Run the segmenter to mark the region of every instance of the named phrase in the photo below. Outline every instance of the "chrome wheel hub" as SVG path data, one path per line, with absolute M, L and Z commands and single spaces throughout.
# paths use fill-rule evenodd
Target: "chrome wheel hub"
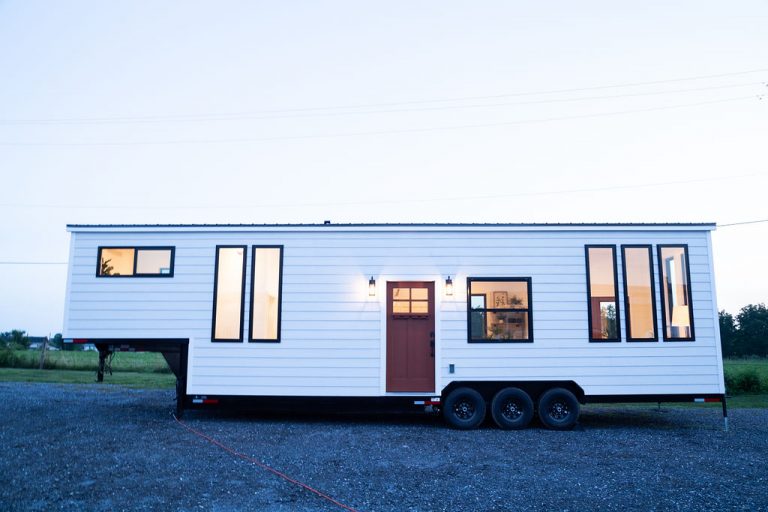
M 463 400 L 456 403 L 453 408 L 454 412 L 458 418 L 464 420 L 468 420 L 474 415 L 475 411 L 475 407 L 469 400 Z
M 570 409 L 566 403 L 562 402 L 555 402 L 551 404 L 549 409 L 549 413 L 551 417 L 557 420 L 562 420 L 567 417 L 570 413 Z
M 518 403 L 513 401 L 509 401 L 504 404 L 502 409 L 502 413 L 504 417 L 511 420 L 515 420 L 522 416 L 523 412 Z

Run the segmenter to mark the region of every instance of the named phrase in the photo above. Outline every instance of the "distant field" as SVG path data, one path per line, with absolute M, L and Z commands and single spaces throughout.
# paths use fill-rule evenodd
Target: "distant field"
M 741 358 L 737 359 L 724 359 L 725 371 L 735 371 L 739 372 L 747 370 L 754 370 L 761 374 L 764 378 L 768 377 L 768 358 Z
M 114 355 L 112 362 L 112 369 L 116 372 L 135 372 L 170 373 L 170 370 L 161 354 L 144 352 L 119 352 Z M 46 355 L 45 369 L 96 371 L 98 364 L 98 351 L 49 351 Z M 0 367 L 11 368 L 39 368 L 40 351 L 32 350 L 17 350 L 13 351 L 4 350 L 0 352 Z

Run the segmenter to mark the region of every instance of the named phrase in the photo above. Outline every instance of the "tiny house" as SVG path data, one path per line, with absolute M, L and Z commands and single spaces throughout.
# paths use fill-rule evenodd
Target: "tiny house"
M 106 356 L 116 351 L 139 350 L 162 352 L 177 378 L 177 410 L 223 406 L 293 407 L 301 403 L 336 409 L 372 407 L 417 408 L 440 412 L 456 428 L 476 428 L 487 416 L 503 429 L 525 428 L 536 415 L 547 428 L 568 429 L 577 422 L 580 404 L 601 402 L 722 401 L 725 415 L 723 370 L 712 259 L 711 224 L 326 224 L 298 225 L 68 225 L 71 237 L 64 324 L 66 341 L 95 344 L 100 354 L 100 378 Z

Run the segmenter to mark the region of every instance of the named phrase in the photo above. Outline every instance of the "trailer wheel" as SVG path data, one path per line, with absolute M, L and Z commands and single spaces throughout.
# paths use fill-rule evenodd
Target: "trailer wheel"
M 518 388 L 510 387 L 501 390 L 495 396 L 491 404 L 491 414 L 495 423 L 502 429 L 513 430 L 525 428 L 529 424 L 533 417 L 534 413 L 534 405 L 532 400 L 526 392 Z
M 563 388 L 554 388 L 547 391 L 540 397 L 538 405 L 538 411 L 539 417 L 542 422 L 547 428 L 555 430 L 567 430 L 574 427 L 578 419 L 580 407 L 577 399 L 571 392 Z
M 473 429 L 479 426 L 485 418 L 486 410 L 486 404 L 484 399 L 480 393 L 470 388 L 464 387 L 456 389 L 449 394 L 443 405 L 443 415 L 446 421 L 453 427 L 464 430 Z

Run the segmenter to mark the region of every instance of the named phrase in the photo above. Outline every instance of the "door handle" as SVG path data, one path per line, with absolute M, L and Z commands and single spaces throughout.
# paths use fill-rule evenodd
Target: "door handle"
M 434 339 L 431 339 L 430 342 L 430 356 L 434 358 L 434 353 L 435 343 Z

